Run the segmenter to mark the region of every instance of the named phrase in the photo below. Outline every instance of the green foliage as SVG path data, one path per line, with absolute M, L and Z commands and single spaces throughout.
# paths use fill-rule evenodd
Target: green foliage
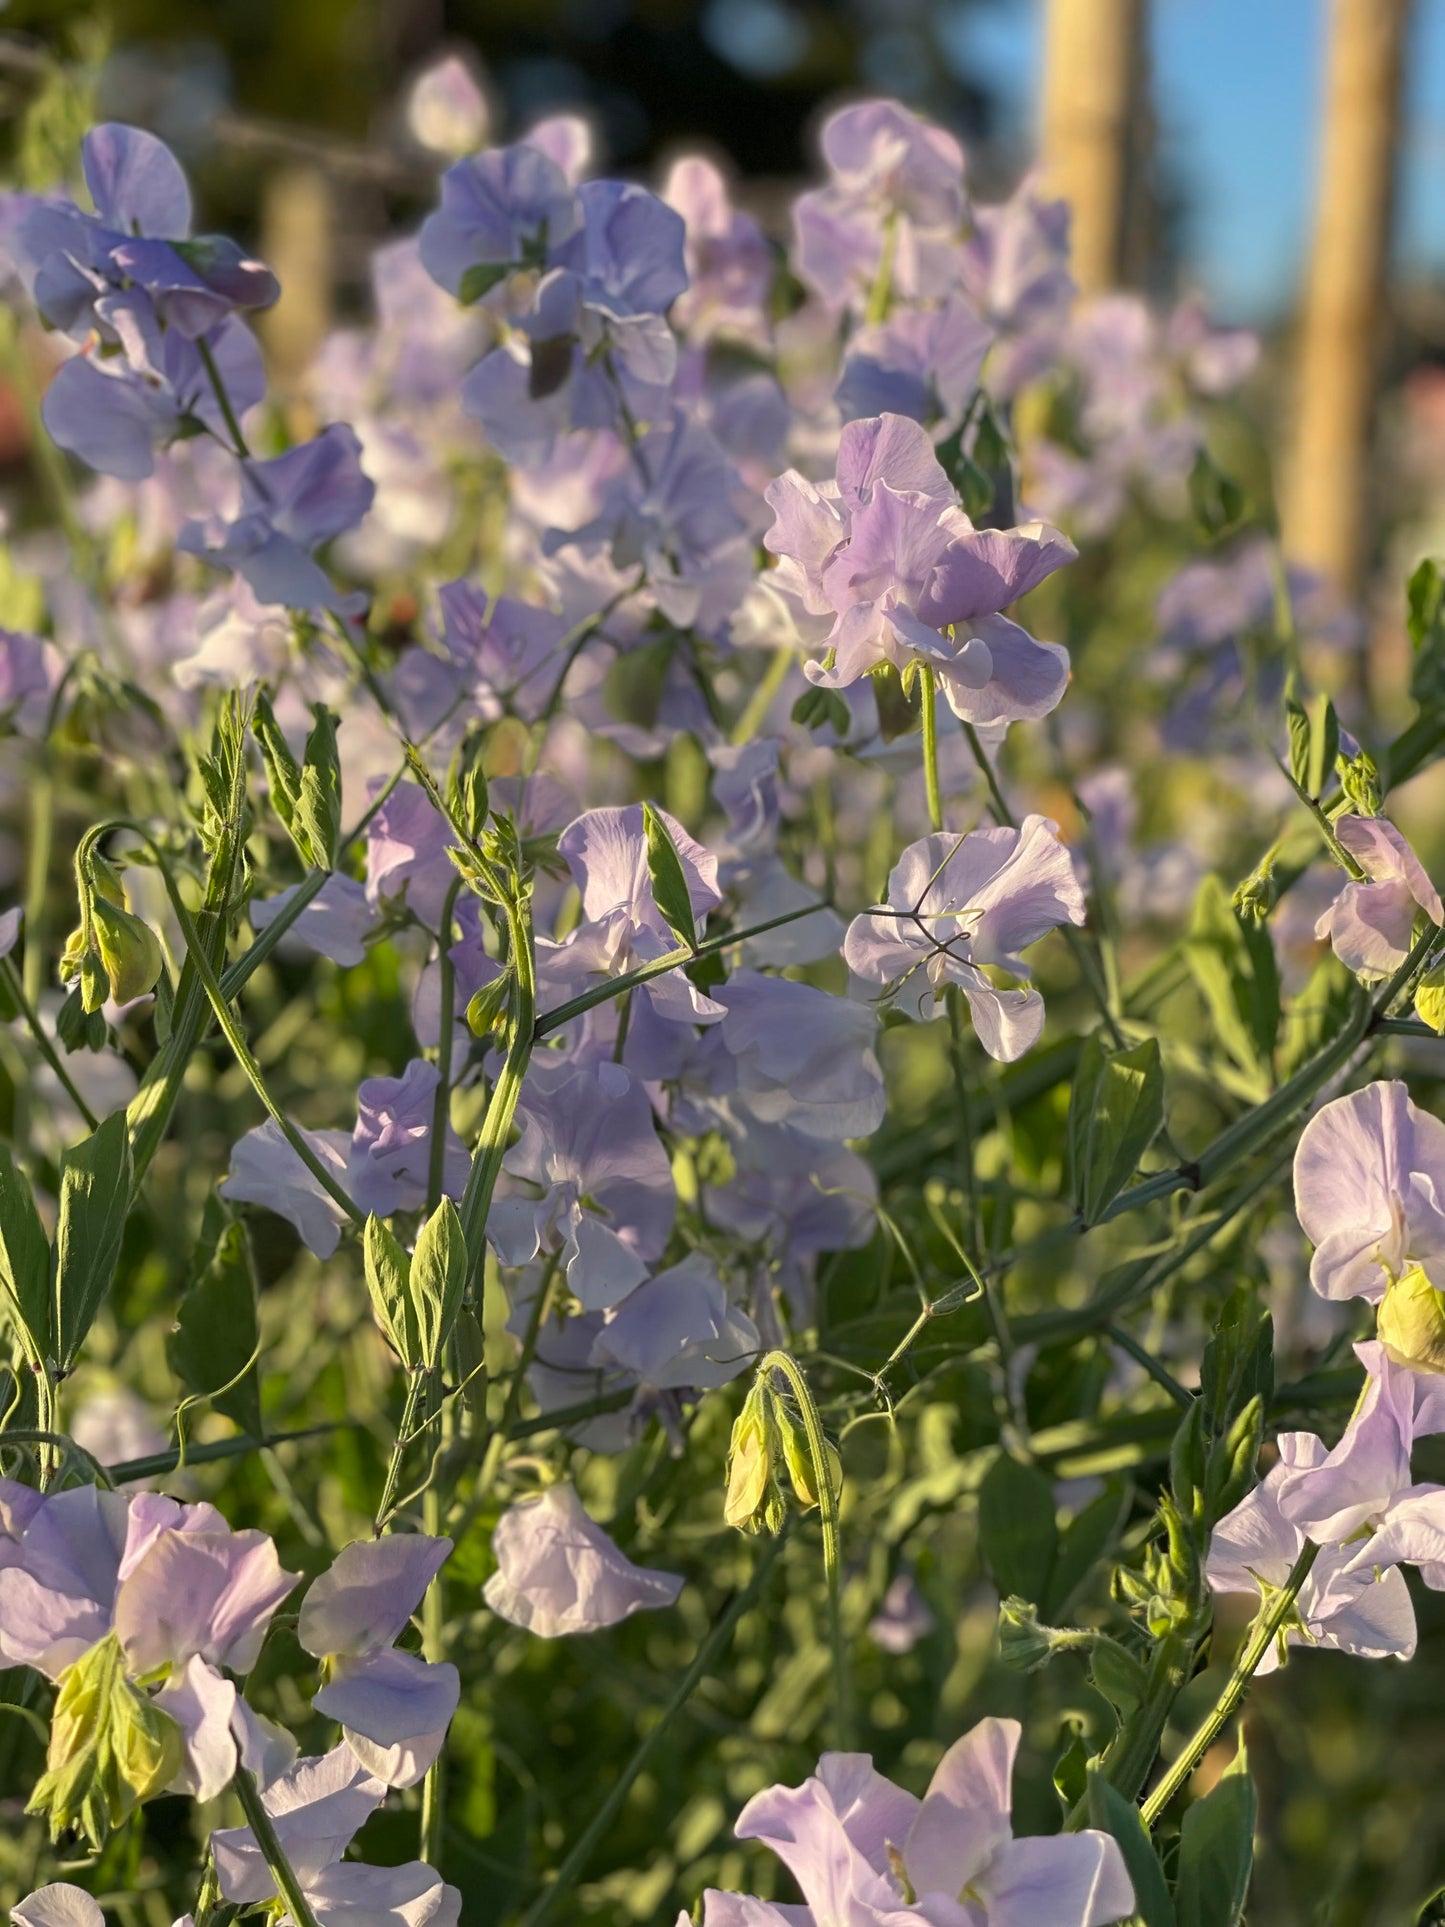
M 1185 1813 L 1180 1836 L 1177 1879 L 1177 1910 L 1179 1927 L 1237 1927 L 1243 1921 L 1253 1862 L 1257 1802 L 1242 1740 L 1235 1759 L 1208 1794 L 1193 1803 Z
M 106 1119 L 99 1129 L 63 1158 L 53 1269 L 54 1312 L 52 1330 L 55 1359 L 63 1371 L 72 1365 L 110 1289 L 119 1256 L 131 1191 L 131 1153 L 125 1114 L 119 1112 Z
M 1085 1043 L 1073 1081 L 1068 1122 L 1070 1165 L 1074 1200 L 1086 1224 L 1096 1222 L 1133 1177 L 1141 1157 L 1162 1126 L 1164 1110 L 1163 1072 L 1158 1042 L 1152 1037 L 1126 1050 L 1109 1051 L 1100 1033 L 1095 1031 Z
M 260 1346 L 254 1281 L 245 1230 L 239 1223 L 221 1225 L 215 1244 L 178 1309 L 175 1328 L 168 1337 L 167 1354 L 175 1375 L 193 1396 L 209 1402 L 250 1438 L 261 1439 L 264 1430 L 256 1364 Z
M 1278 1032 L 1280 1017 L 1280 980 L 1273 944 L 1267 930 L 1240 920 L 1218 876 L 1206 876 L 1196 899 L 1185 955 L 1191 972 L 1207 1006 L 1218 1038 L 1240 1070 L 1267 1076 Z
M 685 871 L 673 837 L 663 817 L 650 802 L 643 801 L 643 812 L 648 872 L 654 898 L 666 924 L 680 944 L 693 951 L 698 948 L 698 936 Z

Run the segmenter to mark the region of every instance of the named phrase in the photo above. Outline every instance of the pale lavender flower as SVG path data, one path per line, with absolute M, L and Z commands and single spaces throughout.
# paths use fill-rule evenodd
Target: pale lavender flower
M 765 1123 L 785 1123 L 813 1138 L 840 1140 L 868 1136 L 880 1126 L 887 1107 L 883 1075 L 874 1050 L 876 1019 L 870 1010 L 802 983 L 741 969 L 715 995 L 728 1012 L 716 1033 L 735 1064 L 739 1102 L 754 1116 Z
M 217 566 L 231 567 L 244 577 L 260 602 L 354 614 L 365 605 L 365 595 L 341 596 L 313 552 L 361 522 L 372 504 L 376 488 L 360 467 L 361 445 L 353 429 L 333 423 L 312 439 L 267 460 L 250 459 L 240 463 L 241 495 L 239 514 L 229 521 L 220 515 L 183 525 L 176 546 Z
M 222 1196 L 235 1202 L 260 1204 L 290 1222 L 308 1249 L 323 1260 L 334 1255 L 347 1216 L 316 1180 L 273 1119 L 268 1119 L 233 1145 L 227 1177 L 216 1187 Z M 306 1144 L 345 1189 L 351 1136 L 340 1130 L 302 1131 Z
M 762 345 L 769 335 L 767 306 L 774 272 L 772 255 L 766 236 L 752 218 L 733 205 L 725 177 L 713 163 L 699 156 L 686 156 L 674 162 L 662 187 L 662 198 L 681 215 L 686 225 L 685 261 L 690 284 L 674 305 L 673 319 L 678 328 L 700 342 L 722 334 Z
M 97 1902 L 81 1888 L 68 1883 L 51 1883 L 31 1893 L 10 1910 L 10 1919 L 20 1927 L 104 1927 L 104 1916 Z
M 367 1771 L 344 1742 L 325 1755 L 301 1759 L 264 1789 L 261 1797 L 281 1845 L 303 1889 L 308 1889 L 339 1862 L 353 1838 L 386 1797 L 387 1785 Z M 250 1827 L 213 1831 L 210 1842 L 222 1895 L 232 1903 L 249 1904 L 271 1900 L 277 1895 L 274 1879 Z
M 377 917 L 363 884 L 340 872 L 331 874 L 292 924 L 282 945 L 293 944 L 320 954 L 344 968 L 364 961 L 367 937 L 376 926 Z M 254 928 L 261 933 L 287 906 L 299 885 L 285 889 L 271 898 L 252 898 L 247 908 Z
M 619 975 L 677 949 L 677 941 L 656 904 L 651 887 L 642 805 L 589 810 L 564 829 L 557 845 L 582 893 L 583 924 L 561 945 L 538 942 L 538 974 L 543 982 L 555 982 L 565 999 L 593 977 Z M 695 923 L 700 931 L 710 910 L 720 902 L 716 856 L 694 841 L 673 817 L 659 811 L 680 857 Z M 723 1015 L 723 1007 L 697 990 L 681 971 L 671 970 L 649 980 L 641 989 L 659 1014 L 684 1020 L 715 1021 Z
M 339 1722 L 354 1753 L 371 1772 L 392 1786 L 415 1786 L 439 1754 L 460 1695 L 460 1675 L 451 1663 L 427 1661 L 394 1645 L 453 1547 L 450 1539 L 394 1533 L 379 1540 L 357 1542 L 344 1548 L 308 1591 L 301 1610 L 297 1636 L 303 1650 L 328 1663 L 326 1683 L 313 1700 L 318 1711 Z
M 432 927 L 439 923 L 445 899 L 456 873 L 447 853 L 452 837 L 448 826 L 418 783 L 400 782 L 371 821 L 367 842 L 367 896 L 374 905 L 405 894 L 408 905 Z
M 358 1088 L 356 1125 L 352 1136 L 347 1169 L 347 1189 L 361 1209 L 381 1216 L 422 1207 L 427 1194 L 436 1094 L 441 1076 L 437 1066 L 419 1058 L 411 1060 L 401 1078 L 377 1077 L 364 1080 Z M 470 1162 L 465 1148 L 448 1121 L 444 1127 L 442 1190 L 445 1196 L 459 1198 L 465 1187 Z
M 197 342 L 174 329 L 162 329 L 145 297 L 130 292 L 105 295 L 97 308 L 120 347 L 106 357 L 84 353 L 73 356 L 59 367 L 42 401 L 42 417 L 51 438 L 99 472 L 134 482 L 155 473 L 156 451 L 199 423 L 218 435 L 227 434 L 224 414 Z M 238 419 L 264 396 L 265 380 L 258 343 L 247 328 L 234 317 L 226 317 L 203 339 Z
M 890 284 L 893 294 L 905 300 L 945 295 L 958 274 L 958 242 L 966 211 L 963 152 L 946 131 L 923 121 L 895 100 L 872 100 L 839 109 L 825 122 L 820 143 L 832 177 L 828 185 L 801 195 L 793 206 L 797 274 L 832 308 L 862 307 L 880 272 L 886 245 L 890 251 Z
M 539 263 L 576 232 L 582 218 L 577 198 L 558 165 L 533 143 L 525 142 L 460 159 L 442 178 L 439 208 L 424 221 L 419 238 L 420 257 L 428 272 L 448 292 L 460 296 L 469 273 L 476 269 L 498 269 L 500 281 L 507 272 L 528 262 Z
M 879 1776 L 866 1754 L 825 1754 L 815 1776 L 798 1788 L 772 1787 L 753 1797 L 737 1821 L 737 1835 L 765 1842 L 788 1865 L 808 1908 L 746 1913 L 728 1905 L 734 1897 L 709 1892 L 703 1918 L 708 1927 L 747 1922 L 848 1920 L 850 1927 L 1101 1927 L 1133 1912 L 1134 1894 L 1117 1844 L 1110 1836 L 1091 1830 L 1039 1838 L 1015 1839 L 1011 1821 L 1011 1776 L 1022 1729 L 1015 1720 L 985 1719 L 945 1752 L 921 1801 Z
M 408 130 L 419 145 L 435 153 L 454 157 L 472 152 L 486 139 L 489 120 L 487 101 L 470 63 L 455 53 L 435 62 L 418 75 L 408 90 L 405 110 Z
M 785 559 L 779 586 L 797 595 L 807 614 L 833 613 L 833 627 L 823 639 L 833 653 L 831 665 L 806 664 L 809 680 L 828 688 L 845 688 L 885 661 L 903 668 L 916 660 L 938 679 L 954 713 L 977 726 L 1043 716 L 1061 700 L 1068 677 L 1068 651 L 1036 640 L 1000 612 L 1076 554 L 1068 539 L 1041 522 L 1009 530 L 976 530 L 962 510 L 921 425 L 896 414 L 848 423 L 840 439 L 836 484 L 817 486 L 790 470 L 765 492 L 776 518 L 764 545 Z
M 502 1516 L 492 1537 L 499 1568 L 482 1589 L 487 1605 L 499 1616 L 543 1638 L 595 1631 L 618 1623 L 638 1611 L 668 1607 L 675 1603 L 684 1583 L 682 1577 L 636 1566 L 619 1551 L 605 1532 L 590 1519 L 571 1485 L 553 1485 L 538 1498 L 513 1506 Z
M 1265 1675 L 1279 1666 L 1286 1645 L 1306 1645 L 1331 1648 L 1366 1657 L 1411 1657 L 1416 1645 L 1416 1625 L 1408 1590 L 1399 1571 L 1387 1568 L 1377 1580 L 1373 1567 L 1352 1570 L 1352 1549 L 1332 1546 L 1322 1549 L 1299 1590 L 1294 1614 L 1257 1669 Z M 1281 1587 L 1306 1544 L 1305 1531 L 1284 1517 L 1279 1502 L 1287 1482 L 1325 1461 L 1325 1446 L 1312 1433 L 1284 1434 L 1280 1442 L 1284 1457 L 1246 1498 L 1214 1528 L 1204 1570 L 1213 1592 L 1241 1594 L 1263 1600 L 1266 1587 Z
M 1404 1083 L 1379 1081 L 1324 1105 L 1308 1122 L 1297 1147 L 1294 1166 L 1295 1206 L 1304 1232 L 1316 1247 L 1309 1272 L 1314 1289 L 1330 1300 L 1362 1296 L 1378 1303 L 1391 1280 L 1416 1261 L 1431 1272 L 1445 1263 L 1445 1124 L 1412 1104 Z
M 884 323 L 860 329 L 849 338 L 847 355 L 834 399 L 845 422 L 891 412 L 950 431 L 960 424 L 978 384 L 984 360 L 995 336 L 963 296 L 953 295 L 943 307 L 933 310 L 903 309 Z
M 0 626 L 0 725 L 27 734 L 41 725 L 54 678 L 53 663 L 55 652 L 42 638 Z
M 456 1927 L 461 1917 L 461 1895 L 457 1889 L 445 1883 L 439 1873 L 424 1861 L 413 1861 L 391 1866 L 372 1866 L 353 1861 L 338 1861 L 319 1873 L 307 1888 L 307 1898 L 319 1927 Z
M 870 1637 L 881 1650 L 893 1656 L 900 1656 L 908 1653 L 934 1630 L 937 1622 L 912 1574 L 901 1570 L 890 1582 L 878 1612 L 869 1622 L 867 1630 Z
M 1033 988 L 997 989 L 980 966 L 996 966 L 1019 978 L 1030 974 L 1019 953 L 1062 923 L 1083 924 L 1086 903 L 1066 847 L 1058 841 L 1055 823 L 1032 814 L 1018 827 L 980 828 L 962 837 L 940 831 L 908 847 L 890 875 L 887 904 L 852 921 L 844 946 L 844 957 L 858 977 L 880 986 L 910 1014 L 922 1018 L 939 1014 L 950 982 L 962 989 L 984 1049 L 999 1061 L 1014 1061 L 1036 1042 L 1044 1022 L 1043 1000 Z
M 1335 822 L 1335 835 L 1364 873 L 1365 881 L 1348 880 L 1315 925 L 1316 938 L 1328 938 L 1339 960 L 1368 983 L 1392 976 L 1404 963 L 1411 949 L 1415 916 L 1421 910 L 1436 926 L 1445 921 L 1445 907 L 1418 858 L 1395 826 L 1383 818 L 1344 815 Z
M 517 1108 L 523 1134 L 503 1160 L 508 1177 L 539 1188 L 540 1196 L 513 1193 L 495 1198 L 488 1220 L 487 1235 L 503 1264 L 524 1265 L 544 1250 L 559 1253 L 568 1287 L 586 1310 L 602 1310 L 619 1302 L 646 1278 L 649 1263 L 661 1256 L 673 1224 L 676 1196 L 669 1158 L 657 1136 L 647 1092 L 620 1065 L 605 1062 L 552 1072 L 535 1065 Z
M 732 1305 L 712 1263 L 696 1251 L 682 1261 L 639 1285 L 605 1319 L 592 1347 L 590 1363 L 604 1372 L 623 1371 L 654 1390 L 713 1389 L 731 1381 L 753 1363 L 761 1349 L 757 1328 L 747 1315 Z

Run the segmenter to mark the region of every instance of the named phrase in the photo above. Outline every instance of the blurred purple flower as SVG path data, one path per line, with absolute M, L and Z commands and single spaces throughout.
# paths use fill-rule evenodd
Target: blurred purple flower
M 482 1591 L 492 1612 L 544 1639 L 612 1627 L 637 1611 L 664 1608 L 674 1604 L 684 1584 L 682 1577 L 635 1566 L 587 1515 L 572 1485 L 552 1485 L 537 1499 L 514 1505 L 501 1517 L 492 1538 L 499 1566 Z

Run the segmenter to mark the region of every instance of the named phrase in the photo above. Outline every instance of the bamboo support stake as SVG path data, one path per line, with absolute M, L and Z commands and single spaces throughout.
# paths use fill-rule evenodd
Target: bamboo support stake
M 1328 574 L 1347 594 L 1357 592 L 1368 556 L 1367 495 L 1369 447 L 1386 303 L 1404 49 L 1413 0 L 1331 0 L 1314 229 L 1301 321 L 1295 432 L 1284 505 L 1284 537 L 1290 557 Z
M 1041 136 L 1042 168 L 1049 191 L 1068 199 L 1072 209 L 1072 264 L 1076 281 L 1086 296 L 1119 285 L 1129 266 L 1131 226 L 1143 185 L 1145 134 L 1144 90 L 1147 0 L 1049 0 L 1046 19 Z

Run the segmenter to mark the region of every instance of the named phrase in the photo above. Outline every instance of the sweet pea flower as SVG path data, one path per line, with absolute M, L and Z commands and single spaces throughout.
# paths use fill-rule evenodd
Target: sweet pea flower
M 1401 1081 L 1379 1081 L 1323 1105 L 1302 1132 L 1294 1162 L 1295 1205 L 1303 1231 L 1316 1247 L 1309 1272 L 1313 1288 L 1328 1300 L 1363 1296 L 1378 1304 L 1391 1280 L 1414 1262 L 1445 1279 L 1445 1123 L 1415 1107 Z
M 367 1769 L 390 1785 L 408 1788 L 420 1781 L 440 1751 L 460 1696 L 460 1677 L 454 1664 L 426 1661 L 394 1645 L 453 1547 L 450 1539 L 395 1533 L 379 1540 L 356 1542 L 342 1550 L 329 1569 L 312 1584 L 302 1605 L 297 1636 L 303 1649 L 325 1663 L 327 1678 L 314 1700 L 315 1709 L 340 1723 L 350 1748 Z
M 876 1019 L 867 1008 L 788 979 L 740 969 L 715 994 L 728 1013 L 715 1033 L 735 1065 L 739 1102 L 754 1116 L 767 1123 L 786 1123 L 812 1137 L 834 1140 L 866 1137 L 878 1128 L 887 1109 L 883 1075 L 874 1050 Z
M 1335 835 L 1363 872 L 1365 879 L 1346 882 L 1328 909 L 1319 918 L 1314 932 L 1318 938 L 1328 937 L 1339 960 L 1368 983 L 1388 978 L 1403 965 L 1412 947 L 1414 919 L 1420 910 L 1437 926 L 1445 921 L 1445 907 L 1418 858 L 1395 826 L 1382 818 L 1345 815 L 1336 820 Z
M 1376 1577 L 1374 1562 L 1355 1563 L 1353 1548 L 1330 1545 L 1322 1548 L 1299 1590 L 1293 1615 L 1257 1669 L 1265 1675 L 1280 1665 L 1287 1645 L 1313 1645 L 1367 1657 L 1411 1657 L 1416 1646 L 1416 1625 L 1409 1593 L 1401 1574 L 1391 1566 Z M 1264 1600 L 1267 1587 L 1282 1587 L 1305 1545 L 1307 1534 L 1281 1511 L 1281 1497 L 1290 1481 L 1323 1465 L 1327 1456 L 1324 1444 L 1311 1433 L 1283 1434 L 1280 1461 L 1251 1493 L 1213 1529 L 1205 1567 L 1206 1578 L 1215 1594 L 1237 1593 Z
M 1086 902 L 1068 853 L 1050 820 L 1031 814 L 1017 827 L 980 828 L 960 837 L 940 831 L 909 846 L 890 875 L 887 903 L 852 921 L 843 953 L 851 969 L 920 1019 L 940 1014 L 948 983 L 962 989 L 984 1049 L 998 1061 L 1014 1061 L 1036 1042 L 1044 1022 L 1043 1000 L 1033 988 L 996 989 L 981 966 L 995 966 L 1024 979 L 1030 974 L 1018 953 L 1059 925 L 1085 922 Z
M 954 295 L 938 310 L 904 309 L 884 323 L 861 329 L 851 336 L 835 399 L 844 421 L 892 413 L 951 430 L 959 426 L 979 383 L 980 373 L 995 334 L 962 296 Z
M 193 339 L 204 335 L 239 308 L 263 308 L 275 303 L 280 289 L 272 273 L 224 236 L 190 237 L 192 203 L 184 173 L 165 143 L 145 131 L 118 123 L 105 123 L 88 130 L 81 147 L 82 169 L 95 211 L 92 217 L 69 203 L 25 197 L 14 248 L 17 264 L 37 307 L 48 323 L 80 339 L 93 324 L 106 325 L 96 309 L 110 290 L 136 289 L 170 329 Z
M 452 836 L 448 826 L 418 783 L 404 782 L 397 785 L 370 823 L 367 845 L 367 897 L 374 906 L 404 894 L 409 907 L 430 926 L 438 925 L 455 870 L 447 854 Z
M 250 331 L 233 316 L 221 321 L 200 343 L 173 329 L 163 329 L 147 301 L 133 292 L 103 296 L 97 309 L 119 346 L 108 355 L 77 354 L 60 365 L 42 401 L 42 419 L 52 439 L 98 472 L 133 482 L 154 474 L 157 450 L 200 426 L 221 437 L 228 433 L 224 411 L 200 348 L 207 351 L 238 420 L 265 395 L 265 379 L 259 346 Z
M 536 1065 L 518 1102 L 523 1135 L 504 1157 L 503 1170 L 510 1178 L 539 1188 L 541 1196 L 507 1195 L 494 1199 L 487 1226 L 488 1237 L 503 1264 L 524 1265 L 544 1250 L 559 1253 L 568 1288 L 587 1311 L 601 1311 L 621 1301 L 646 1278 L 649 1263 L 661 1256 L 672 1228 L 677 1199 L 669 1158 L 657 1136 L 647 1092 L 623 1067 L 606 1061 L 553 1072 Z
M 386 1797 L 386 1783 L 369 1773 L 344 1742 L 325 1755 L 301 1759 L 262 1791 L 261 1799 L 285 1854 L 303 1889 L 308 1890 L 337 1865 L 356 1834 Z M 273 1875 L 250 1827 L 215 1830 L 210 1841 L 218 1879 L 224 1899 L 244 1906 L 278 1898 Z
M 802 194 L 794 204 L 795 265 L 799 275 L 831 309 L 862 308 L 883 269 L 887 249 L 889 289 L 905 300 L 945 294 L 958 275 L 958 240 L 967 210 L 962 149 L 949 133 L 922 120 L 894 100 L 863 101 L 836 111 L 824 124 L 820 144 L 832 178 L 826 186 Z
M 377 918 L 363 884 L 340 872 L 330 874 L 292 924 L 285 940 L 315 952 L 346 968 L 361 963 L 366 955 L 365 938 L 376 928 Z M 264 931 L 288 905 L 300 885 L 289 887 L 270 898 L 252 898 L 247 908 L 252 924 L 258 932 Z
M 414 1861 L 379 1868 L 353 1861 L 337 1861 L 317 1875 L 305 1894 L 320 1927 L 426 1927 L 457 1927 L 461 1917 L 461 1893 L 444 1882 L 440 1874 L 424 1861 Z
M 868 1622 L 868 1635 L 881 1650 L 893 1656 L 900 1656 L 911 1652 L 921 1639 L 925 1638 L 936 1628 L 936 1618 L 911 1573 L 902 1570 L 891 1580 L 877 1614 Z
M 605 1318 L 592 1346 L 590 1363 L 603 1372 L 623 1371 L 653 1390 L 713 1389 L 733 1380 L 751 1364 L 761 1350 L 757 1327 L 745 1313 L 732 1306 L 714 1267 L 704 1255 L 696 1252 L 638 1286 Z
M 922 426 L 898 414 L 887 414 L 846 424 L 840 439 L 835 483 L 815 485 L 790 469 L 764 492 L 776 518 L 763 544 L 780 557 L 779 586 L 797 598 L 808 615 L 833 617 L 832 629 L 821 639 L 832 652 L 829 664 L 807 663 L 808 678 L 822 687 L 844 689 L 884 662 L 903 668 L 916 661 L 937 677 L 952 710 L 977 727 L 1042 717 L 1060 702 L 1068 679 L 1068 651 L 1036 640 L 1000 612 L 1077 553 L 1061 533 L 1038 521 L 1012 530 L 976 530 L 963 511 Z
M 462 296 L 470 275 L 484 282 L 494 270 L 497 282 L 529 261 L 539 262 L 576 232 L 582 217 L 577 198 L 559 166 L 532 142 L 472 154 L 454 164 L 442 178 L 439 208 L 425 219 L 419 237 L 420 258 L 428 273 L 451 294 Z
M 677 949 L 677 942 L 652 894 L 642 805 L 591 809 L 565 828 L 557 846 L 582 894 L 583 924 L 561 944 L 537 940 L 538 982 L 556 989 L 558 1001 L 565 1001 L 596 977 L 620 975 Z M 672 816 L 659 810 L 679 857 L 695 922 L 700 931 L 710 910 L 720 902 L 716 856 L 694 841 Z M 639 987 L 659 1016 L 682 1021 L 718 1021 L 724 1014 L 723 1006 L 699 991 L 681 970 L 669 970 Z
M 439 1068 L 422 1059 L 413 1059 L 401 1078 L 379 1077 L 363 1080 L 357 1091 L 358 1121 L 350 1134 L 338 1130 L 302 1131 L 305 1141 L 359 1209 L 382 1216 L 422 1207 L 427 1193 Z M 312 1174 L 273 1119 L 244 1135 L 233 1147 L 228 1175 L 218 1189 L 228 1199 L 264 1205 L 290 1222 L 311 1251 L 323 1259 L 335 1252 L 347 1214 Z M 466 1186 L 470 1158 L 449 1121 L 444 1128 L 443 1191 L 448 1197 L 459 1198 Z
M 472 67 L 459 55 L 450 55 L 427 67 L 412 83 L 406 98 L 406 118 L 409 134 L 423 147 L 440 155 L 455 156 L 470 153 L 487 137 L 489 114 L 486 100 Z
M 538 1498 L 511 1507 L 500 1519 L 492 1537 L 499 1568 L 487 1581 L 482 1595 L 494 1614 L 546 1639 L 599 1630 L 619 1623 L 637 1611 L 672 1606 L 684 1584 L 682 1577 L 635 1566 L 588 1516 L 572 1485 L 552 1485 Z
M 751 217 L 733 205 L 725 177 L 713 163 L 697 155 L 675 160 L 662 187 L 662 199 L 682 216 L 686 226 L 685 261 L 690 285 L 674 304 L 671 318 L 679 329 L 701 343 L 721 334 L 762 346 L 770 335 L 767 308 L 774 272 L 772 252 L 765 234 Z
M 42 1887 L 27 1896 L 10 1910 L 10 1919 L 18 1927 L 105 1927 L 103 1912 L 94 1899 L 82 1889 L 69 1883 L 53 1883 Z
M 738 1838 L 762 1840 L 785 1862 L 804 1895 L 805 1907 L 776 1908 L 711 1891 L 705 1897 L 703 1927 L 765 1927 L 792 1921 L 815 1927 L 846 1921 L 850 1927 L 1102 1927 L 1133 1912 L 1134 1894 L 1119 1848 L 1110 1836 L 1093 1830 L 1040 1838 L 1015 1839 L 1011 1823 L 1011 1777 L 1022 1729 L 1015 1720 L 984 1719 L 944 1754 L 921 1801 L 881 1777 L 866 1754 L 824 1754 L 816 1775 L 797 1788 L 773 1787 L 753 1796 L 736 1823 Z
M 232 568 L 245 579 L 261 603 L 355 614 L 366 605 L 364 594 L 340 595 L 314 554 L 318 548 L 359 525 L 372 505 L 376 487 L 361 468 L 361 444 L 351 427 L 332 423 L 312 439 L 267 460 L 249 458 L 240 462 L 241 490 L 239 513 L 230 521 L 219 515 L 186 523 L 179 532 L 176 546 L 217 566 Z

